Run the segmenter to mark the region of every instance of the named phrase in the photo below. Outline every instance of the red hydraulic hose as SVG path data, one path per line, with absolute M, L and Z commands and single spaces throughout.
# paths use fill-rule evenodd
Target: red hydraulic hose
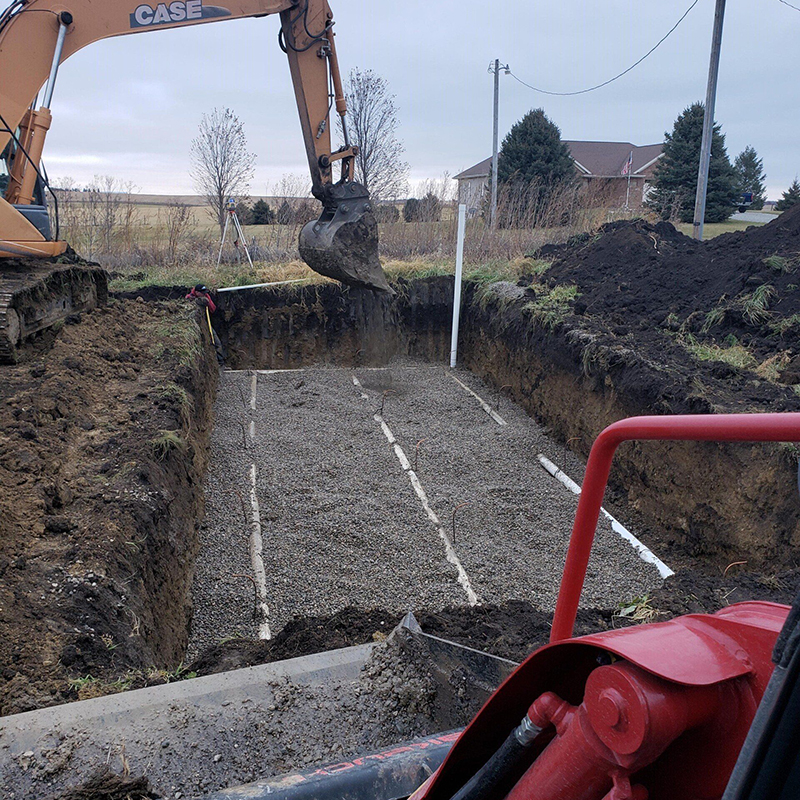
M 572 532 L 550 636 L 551 642 L 569 639 L 572 635 L 594 536 L 614 454 L 620 443 L 631 440 L 761 442 L 800 442 L 800 413 L 652 416 L 635 417 L 619 421 L 604 429 L 594 443 L 591 450 Z

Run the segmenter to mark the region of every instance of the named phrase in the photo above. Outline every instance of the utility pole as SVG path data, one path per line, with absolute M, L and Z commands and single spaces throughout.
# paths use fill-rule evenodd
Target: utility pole
M 499 127 L 499 82 L 500 70 L 504 69 L 507 75 L 510 71 L 508 64 L 501 68 L 499 59 L 495 59 L 494 63 L 489 66 L 489 72 L 494 74 L 494 96 L 493 119 L 493 149 L 491 179 L 491 196 L 490 219 L 490 228 L 496 227 L 498 177 L 498 149 Z
M 715 106 L 724 16 L 726 0 L 716 0 L 716 5 L 710 62 L 704 114 L 704 120 L 693 226 L 693 239 L 702 240 L 706 203 L 715 111 Z

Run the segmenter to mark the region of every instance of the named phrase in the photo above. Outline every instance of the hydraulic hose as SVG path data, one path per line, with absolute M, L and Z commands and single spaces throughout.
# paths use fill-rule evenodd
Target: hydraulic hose
M 453 796 L 451 800 L 501 800 L 507 795 L 521 775 L 530 765 L 530 748 L 542 730 L 532 723 L 527 714 L 518 727 L 514 729 L 500 747 L 471 779 Z

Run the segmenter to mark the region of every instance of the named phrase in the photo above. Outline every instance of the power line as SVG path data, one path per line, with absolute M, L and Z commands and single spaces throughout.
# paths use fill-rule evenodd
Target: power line
M 785 0 L 778 0 L 782 3 L 795 10 L 800 11 L 800 7 L 795 6 Z
M 582 90 L 567 92 L 558 92 L 550 91 L 536 87 L 523 81 L 510 71 L 509 74 L 520 83 L 528 88 L 541 93 L 554 96 L 571 96 L 578 95 L 594 91 L 607 85 L 619 79 L 628 73 L 640 64 L 654 52 L 678 27 L 698 3 L 700 0 L 695 0 L 670 30 L 642 57 L 629 67 L 615 76 L 599 84 Z

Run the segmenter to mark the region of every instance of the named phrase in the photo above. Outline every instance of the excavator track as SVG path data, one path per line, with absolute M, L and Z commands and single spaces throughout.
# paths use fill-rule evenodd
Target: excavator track
M 40 260 L 15 259 L 0 261 L 0 365 L 17 363 L 20 348 L 30 337 L 53 326 L 73 314 L 104 305 L 107 300 L 107 277 L 105 271 L 95 265 L 85 264 L 57 264 Z

